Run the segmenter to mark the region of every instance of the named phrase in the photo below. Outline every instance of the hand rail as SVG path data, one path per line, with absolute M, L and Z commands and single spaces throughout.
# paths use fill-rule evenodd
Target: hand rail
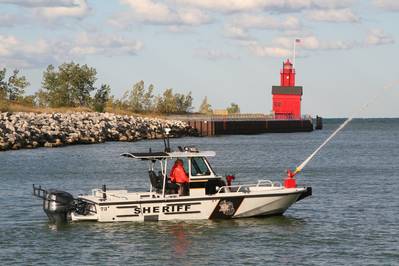
M 93 193 L 94 191 L 93 196 L 97 193 L 95 192 L 106 194 L 108 196 L 119 198 L 128 200 L 128 197 L 120 196 L 118 196 L 114 194 L 112 194 L 106 191 L 104 191 L 101 189 L 93 189 L 92 191 Z
M 263 183 L 265 183 L 271 186 L 272 187 L 273 186 L 273 182 L 269 180 L 258 180 L 258 182 L 256 186 L 258 187 Z
M 272 187 L 280 187 L 282 186 L 281 182 L 268 180 L 258 180 L 257 186 L 261 186 L 263 182 L 264 183 L 265 183 Z
M 245 187 L 256 186 L 256 184 L 246 184 L 244 185 L 240 185 L 228 186 L 224 186 L 220 187 L 216 194 L 221 192 L 224 189 L 229 188 L 230 191 L 230 188 L 235 188 L 239 187 L 238 188 L 236 192 L 239 192 L 241 188 Z
M 216 194 L 221 192 L 222 190 L 226 191 L 226 189 L 232 190 L 230 189 L 232 188 L 239 188 L 234 192 L 240 192 L 241 189 L 245 187 L 258 187 L 262 186 L 273 187 L 282 187 L 282 186 L 281 182 L 268 180 L 257 180 L 259 181 L 255 184 L 247 184 L 228 186 L 224 186 L 220 187 L 216 193 Z

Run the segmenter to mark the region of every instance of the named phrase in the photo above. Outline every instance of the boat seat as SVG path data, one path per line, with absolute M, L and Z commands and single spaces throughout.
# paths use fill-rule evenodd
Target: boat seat
M 154 171 L 150 170 L 149 172 L 149 176 L 152 187 L 155 188 L 158 193 L 161 193 L 163 188 L 163 178 L 162 174 L 156 175 L 156 173 Z M 178 186 L 174 183 L 167 182 L 165 188 L 165 193 L 170 194 L 175 194 L 178 189 Z

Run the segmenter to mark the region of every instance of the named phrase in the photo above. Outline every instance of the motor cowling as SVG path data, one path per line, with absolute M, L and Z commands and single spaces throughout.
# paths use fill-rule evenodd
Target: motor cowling
M 74 203 L 74 198 L 70 193 L 63 191 L 53 189 L 49 189 L 45 194 L 43 198 L 43 209 L 49 219 L 51 223 L 64 223 L 68 221 L 68 216 L 69 212 L 73 209 Z

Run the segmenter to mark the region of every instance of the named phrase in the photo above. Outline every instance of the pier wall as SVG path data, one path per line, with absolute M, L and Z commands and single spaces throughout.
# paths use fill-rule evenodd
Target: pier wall
M 188 123 L 191 127 L 196 129 L 200 136 L 228 135 L 241 134 L 250 134 L 273 133 L 309 132 L 314 130 L 313 122 L 311 118 L 292 120 L 279 120 L 267 118 L 245 118 L 223 119 L 211 117 L 206 118 L 204 117 L 200 119 L 198 118 L 193 119 L 187 118 L 180 119 Z

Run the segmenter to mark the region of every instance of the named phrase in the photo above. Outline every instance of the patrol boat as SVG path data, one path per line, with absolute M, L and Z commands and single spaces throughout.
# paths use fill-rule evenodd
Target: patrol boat
M 260 180 L 253 184 L 247 184 L 233 185 L 229 182 L 233 176 L 227 176 L 227 185 L 222 176 L 217 175 L 207 159 L 216 155 L 214 151 L 200 151 L 193 147 L 179 147 L 179 151 L 170 151 L 169 147 L 162 152 L 132 153 L 121 154 L 125 158 L 141 160 L 148 163 L 148 176 L 151 185 L 148 192 L 131 192 L 127 190 L 108 190 L 104 184 L 101 188 L 93 189 L 91 195 L 82 195 L 75 198 L 67 192 L 53 189 L 46 190 L 39 186 L 33 185 L 33 194 L 43 199 L 43 208 L 52 223 L 75 221 L 119 222 L 173 220 L 226 219 L 277 215 L 281 215 L 294 203 L 312 194 L 312 187 L 296 187 L 295 179 L 288 177 L 283 184 L 267 180 Z M 189 178 L 188 191 L 187 195 L 179 195 L 177 185 L 169 181 L 168 170 L 176 159 L 182 159 Z

